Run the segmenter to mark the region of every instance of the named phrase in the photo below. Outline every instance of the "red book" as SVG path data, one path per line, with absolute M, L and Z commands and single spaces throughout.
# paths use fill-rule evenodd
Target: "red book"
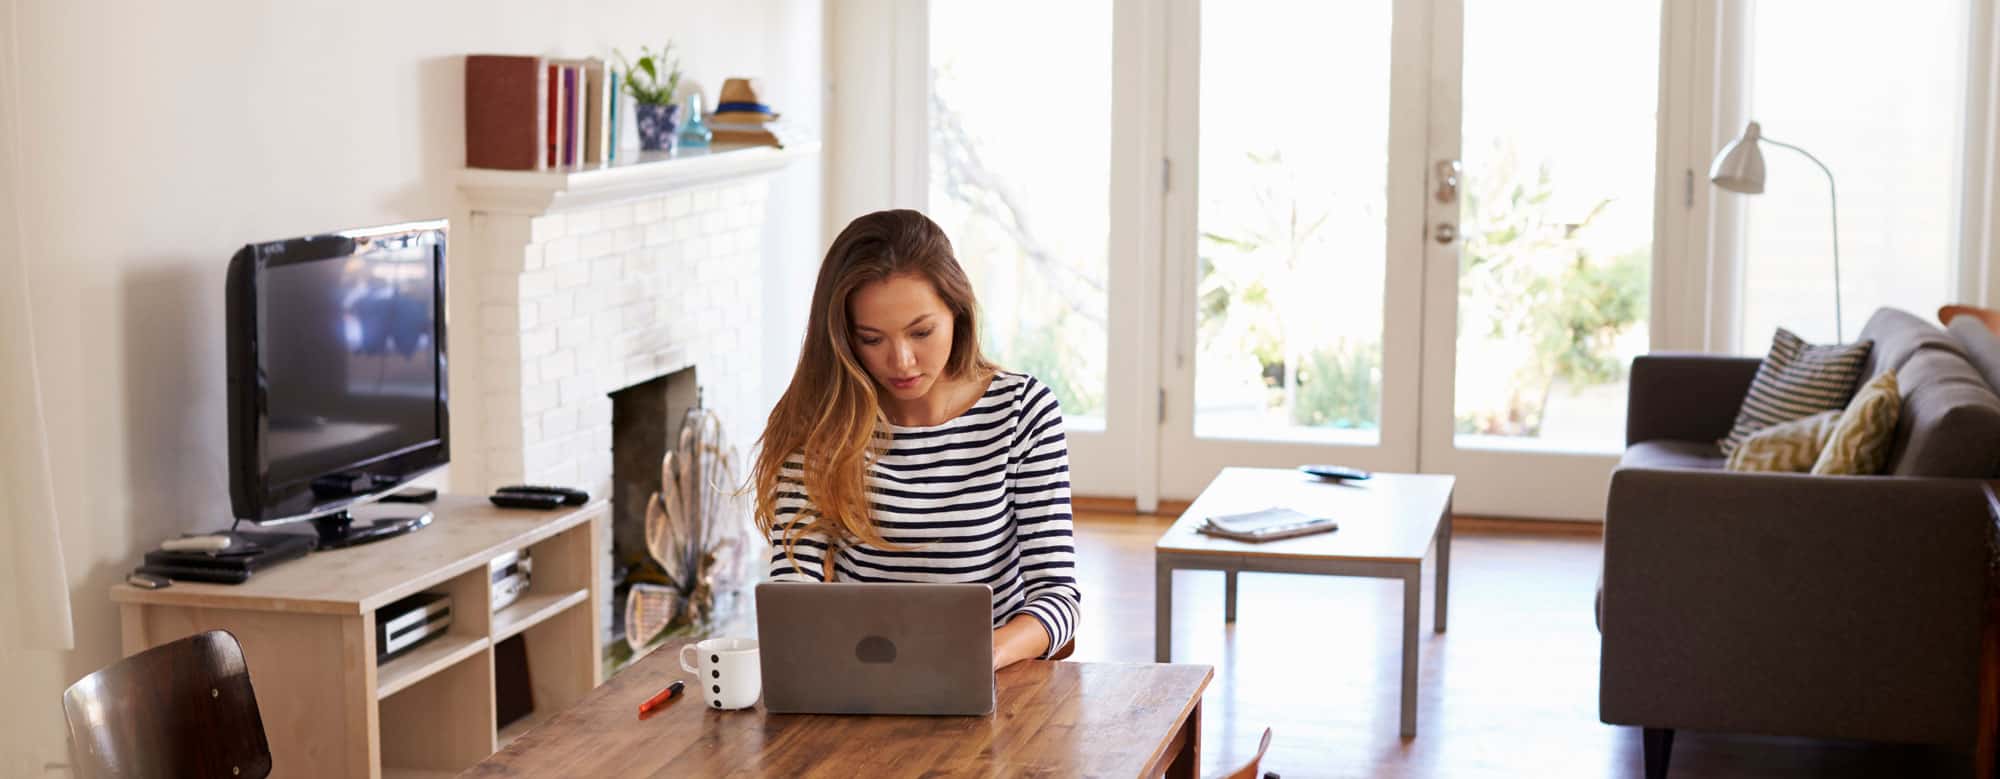
M 550 64 L 546 69 L 548 88 L 546 92 L 546 144 L 545 167 L 555 167 L 560 164 L 562 136 L 562 90 L 561 67 Z
M 547 118 L 544 95 L 548 87 L 542 60 L 536 57 L 501 55 L 468 55 L 465 62 L 465 164 L 469 167 L 520 170 L 542 169 L 546 143 L 543 133 Z

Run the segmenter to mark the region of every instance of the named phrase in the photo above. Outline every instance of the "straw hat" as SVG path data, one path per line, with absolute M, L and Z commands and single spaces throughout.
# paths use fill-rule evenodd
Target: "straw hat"
M 711 117 L 712 121 L 761 123 L 776 119 L 779 115 L 759 99 L 756 82 L 747 78 L 727 78 L 721 88 L 717 104 Z

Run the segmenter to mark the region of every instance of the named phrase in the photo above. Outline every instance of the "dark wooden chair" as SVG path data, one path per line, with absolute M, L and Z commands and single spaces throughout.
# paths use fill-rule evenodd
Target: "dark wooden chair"
M 1937 317 L 1940 323 L 1948 327 L 1953 319 L 1960 315 L 1969 315 L 1975 317 L 1990 330 L 1996 334 L 2000 334 L 2000 310 L 1966 305 L 1954 304 L 1940 307 Z
M 1075 647 L 1075 640 L 1072 638 L 1054 653 L 1050 656 L 1050 660 L 1058 661 L 1066 659 L 1074 653 Z
M 1255 755 L 1245 764 L 1233 771 L 1225 775 L 1222 779 L 1258 779 L 1261 763 L 1270 745 L 1272 738 L 1272 732 L 1271 728 L 1266 728 L 1262 736 L 1259 747 Z M 1266 773 L 1264 779 L 1278 779 L 1275 773 Z
M 64 692 L 64 705 L 76 764 L 82 777 L 226 777 L 230 779 L 262 779 L 272 771 L 270 752 L 242 649 L 232 633 L 216 630 L 191 636 L 135 654 L 82 678 Z

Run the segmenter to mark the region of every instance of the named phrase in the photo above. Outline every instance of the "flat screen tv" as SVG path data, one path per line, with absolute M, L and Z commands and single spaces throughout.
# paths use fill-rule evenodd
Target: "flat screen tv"
M 317 526 L 321 548 L 347 546 L 409 532 L 428 522 L 428 516 L 356 525 L 349 509 L 377 499 L 448 462 L 449 442 L 445 313 L 446 223 L 441 220 L 353 230 L 245 245 L 231 259 L 226 282 L 228 420 L 232 507 L 236 518 L 266 525 L 310 520 Z

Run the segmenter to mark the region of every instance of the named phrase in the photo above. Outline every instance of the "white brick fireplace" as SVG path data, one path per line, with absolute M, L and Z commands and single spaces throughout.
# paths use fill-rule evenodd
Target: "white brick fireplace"
M 464 169 L 459 183 L 469 202 L 470 219 L 450 234 L 452 441 L 452 489 L 480 493 L 511 482 L 576 486 L 602 498 L 613 493 L 613 392 L 694 367 L 703 405 L 717 412 L 740 455 L 747 457 L 765 411 L 760 405 L 762 265 L 770 173 L 818 152 L 817 143 L 784 149 L 755 147 L 673 157 L 646 153 L 608 167 L 547 173 Z M 613 565 L 604 566 L 605 594 L 596 605 L 602 630 L 613 626 Z M 610 559 L 613 533 L 606 533 L 600 554 Z M 658 420 L 671 431 L 680 420 Z
M 451 357 L 477 364 L 452 371 L 454 488 L 466 492 L 521 482 L 578 486 L 599 497 L 611 492 L 612 404 L 607 394 L 696 364 L 706 406 L 717 411 L 742 455 L 750 453 L 748 434 L 760 427 L 760 267 L 769 173 L 818 151 L 815 145 L 782 149 L 759 147 L 668 159 L 652 154 L 608 168 L 560 172 L 464 171 L 459 185 L 470 201 L 470 224 L 450 235 L 455 311 L 477 313 L 453 322 Z

